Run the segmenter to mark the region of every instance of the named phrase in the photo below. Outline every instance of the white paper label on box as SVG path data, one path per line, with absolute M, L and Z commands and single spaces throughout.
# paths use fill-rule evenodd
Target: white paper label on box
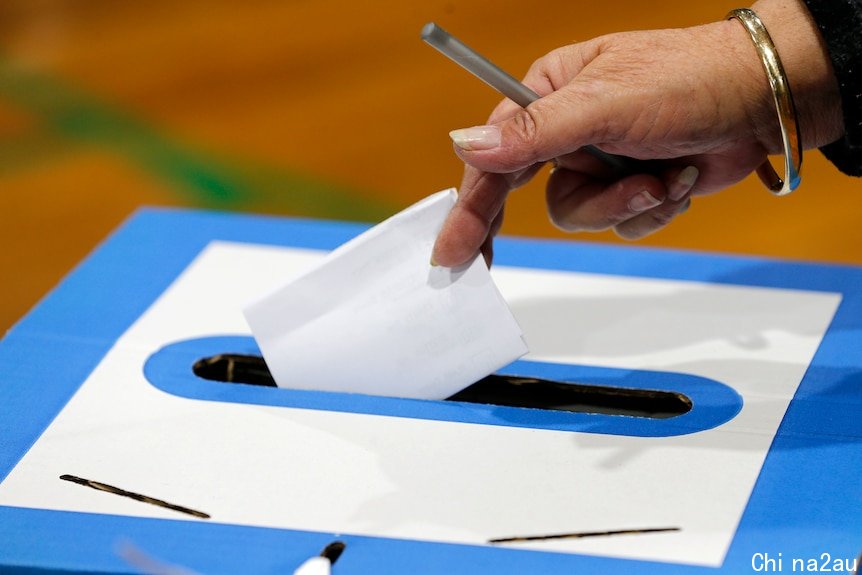
M 59 475 L 73 474 L 204 511 L 219 523 L 481 545 L 493 537 L 679 526 L 680 532 L 523 543 L 516 548 L 715 566 L 721 564 L 785 412 L 841 300 L 833 293 L 495 266 L 492 274 L 531 346 L 530 360 L 686 373 L 714 379 L 733 387 L 745 400 L 737 417 L 714 429 L 673 437 L 631 437 L 199 400 L 170 395 L 148 383 L 142 371 L 145 362 L 162 347 L 186 339 L 249 332 L 240 309 L 264 288 L 276 289 L 289 274 L 298 275 L 320 263 L 325 252 L 216 242 L 210 245 L 116 343 L 35 444 L 0 485 L 0 505 L 184 520 L 176 512 L 58 480 Z

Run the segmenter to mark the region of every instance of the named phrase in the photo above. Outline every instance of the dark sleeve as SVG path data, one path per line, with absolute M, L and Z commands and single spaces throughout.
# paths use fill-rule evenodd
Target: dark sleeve
M 820 30 L 830 56 L 835 74 L 838 81 L 842 105 L 845 133 L 843 138 L 820 149 L 824 155 L 844 173 L 856 176 L 862 176 L 862 0 L 804 0 Z

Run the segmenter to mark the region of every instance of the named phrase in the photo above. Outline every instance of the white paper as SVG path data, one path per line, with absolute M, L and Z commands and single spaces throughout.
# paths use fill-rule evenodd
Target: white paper
M 319 265 L 245 309 L 245 316 L 277 384 L 282 387 L 442 400 L 528 352 L 519 327 L 495 285 L 481 256 L 459 269 L 430 266 L 432 247 L 444 220 L 457 199 L 454 188 L 433 195 L 403 211 L 333 251 Z

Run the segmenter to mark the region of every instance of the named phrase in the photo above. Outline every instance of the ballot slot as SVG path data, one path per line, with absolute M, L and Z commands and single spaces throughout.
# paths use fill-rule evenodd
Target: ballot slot
M 445 400 L 407 400 L 390 396 L 332 392 L 276 387 L 255 339 L 247 335 L 216 334 L 171 342 L 154 351 L 141 366 L 146 382 L 165 392 L 186 399 L 324 411 L 334 414 L 358 414 L 561 431 L 640 437 L 667 437 L 684 435 L 711 429 L 732 420 L 742 409 L 743 399 L 734 389 L 720 381 L 689 373 L 527 360 L 517 360 Z
M 661 419 L 673 418 L 689 412 L 692 408 L 692 401 L 683 393 L 649 389 L 640 389 L 575 383 L 532 377 L 498 374 L 491 374 L 448 398 L 447 401 L 560 411 Z M 276 384 L 263 358 L 255 355 L 224 353 L 202 358 L 196 361 L 192 368 L 193 373 L 201 379 L 217 382 L 272 387 Z

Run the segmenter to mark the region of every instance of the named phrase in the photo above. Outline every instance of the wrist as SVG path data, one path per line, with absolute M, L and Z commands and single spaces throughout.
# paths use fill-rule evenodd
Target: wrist
M 760 0 L 752 6 L 769 32 L 783 65 L 794 100 L 803 148 L 819 147 L 840 138 L 843 132 L 840 98 L 830 59 L 816 26 L 801 0 Z M 759 70 L 748 78 L 753 82 L 760 82 L 762 89 L 752 88 L 754 106 L 753 121 L 759 123 L 755 128 L 758 138 L 770 153 L 780 150 L 780 136 L 771 91 L 764 71 L 760 68 L 756 51 L 750 37 L 735 41 L 737 53 L 743 52 L 758 65 Z M 728 21 L 742 31 L 742 36 L 749 36 L 738 22 Z
M 715 52 L 720 58 L 720 68 L 717 75 L 730 89 L 735 99 L 740 113 L 744 114 L 745 122 L 752 138 L 770 154 L 780 153 L 782 146 L 781 135 L 777 118 L 773 94 L 759 55 L 750 34 L 739 21 L 725 19 L 708 25 L 720 42 Z

